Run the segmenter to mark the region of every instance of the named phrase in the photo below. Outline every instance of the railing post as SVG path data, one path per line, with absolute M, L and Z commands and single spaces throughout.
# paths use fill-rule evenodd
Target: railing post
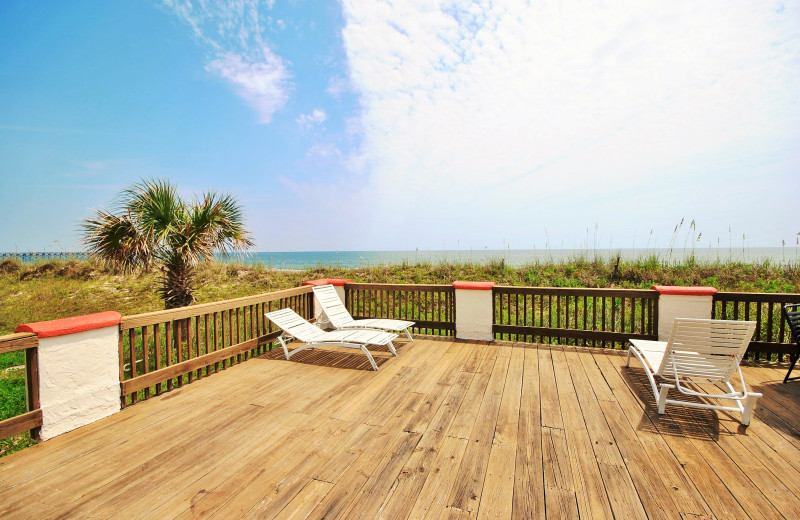
M 345 284 L 354 281 L 350 279 L 318 279 L 316 280 L 311 280 L 302 282 L 302 286 L 314 286 L 333 285 L 336 292 L 344 305 L 346 306 L 345 293 Z M 327 318 L 323 316 L 324 312 L 315 297 L 314 299 L 314 317 L 317 322 L 321 322 L 324 324 L 327 320 Z
M 112 414 L 120 410 L 120 383 L 118 367 L 118 332 L 121 315 L 113 311 L 96 314 L 20 325 L 15 332 L 34 332 L 39 336 L 38 357 L 39 401 L 42 412 L 41 438 L 45 440 L 90 423 Z
M 39 390 L 39 366 L 38 345 L 34 348 L 29 348 L 25 350 L 26 362 L 26 393 L 28 410 L 41 409 Z M 31 429 L 30 434 L 31 438 L 35 440 L 41 440 L 41 427 Z
M 483 282 L 455 281 L 453 285 L 455 292 L 456 322 L 456 339 L 491 341 L 495 340 L 492 328 L 494 320 L 493 311 L 493 292 L 494 282 Z
M 718 290 L 712 287 L 652 286 L 659 293 L 658 310 L 658 341 L 668 341 L 674 318 L 695 318 L 708 319 L 712 316 L 713 296 Z

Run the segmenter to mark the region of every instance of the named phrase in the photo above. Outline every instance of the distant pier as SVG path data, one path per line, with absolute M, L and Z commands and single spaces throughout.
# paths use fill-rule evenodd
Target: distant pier
M 16 259 L 27 263 L 42 260 L 71 259 L 86 259 L 87 257 L 86 253 L 78 252 L 0 252 L 0 261 L 7 259 Z

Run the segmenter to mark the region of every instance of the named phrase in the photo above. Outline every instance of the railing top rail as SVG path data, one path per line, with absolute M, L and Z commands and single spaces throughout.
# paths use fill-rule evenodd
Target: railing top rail
M 800 302 L 800 293 L 778 293 L 734 292 L 718 292 L 712 296 L 714 301 L 740 301 L 744 300 L 752 302 L 779 303 Z
M 347 283 L 344 288 L 349 289 L 372 290 L 388 290 L 411 291 L 432 291 L 451 292 L 455 290 L 450 284 L 400 284 L 378 283 Z
M 122 317 L 120 325 L 121 331 L 137 327 L 156 324 L 174 320 L 199 316 L 212 313 L 259 303 L 263 303 L 312 292 L 311 286 L 300 287 L 256 295 L 226 300 L 161 311 L 157 311 Z
M 0 336 L 0 353 L 6 353 L 36 347 L 38 346 L 38 336 L 35 334 L 27 332 L 17 333 L 8 335 Z
M 14 333 L 6 335 L 0 335 L 0 342 L 4 342 L 17 340 L 25 338 L 37 337 L 35 333 L 27 332 L 22 332 L 20 333 Z
M 495 293 L 512 294 L 539 294 L 562 295 L 593 296 L 620 297 L 631 297 L 657 299 L 660 295 L 657 291 L 649 289 L 628 289 L 606 288 L 577 288 L 555 287 L 531 287 L 509 286 L 496 286 L 492 289 Z

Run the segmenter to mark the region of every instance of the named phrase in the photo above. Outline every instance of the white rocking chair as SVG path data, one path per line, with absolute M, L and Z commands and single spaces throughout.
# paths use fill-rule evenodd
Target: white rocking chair
M 748 392 L 740 367 L 740 363 L 754 332 L 756 322 L 681 318 L 675 318 L 673 325 L 667 342 L 640 340 L 631 340 L 626 361 L 628 367 L 631 353 L 642 363 L 656 397 L 659 414 L 664 414 L 666 404 L 731 411 L 741 413 L 741 424 L 748 426 L 757 400 L 763 394 Z M 684 395 L 696 397 L 734 400 L 737 406 L 721 406 L 704 403 L 667 399 L 668 391 L 675 388 Z M 686 387 L 686 383 L 697 385 L 714 385 L 721 382 L 729 389 L 727 393 L 715 394 L 696 391 Z M 738 372 L 741 391 L 736 391 L 729 381 Z M 659 385 L 656 381 L 656 375 L 669 382 Z
M 282 329 L 283 333 L 278 338 L 287 360 L 293 355 L 306 349 L 328 346 L 338 346 L 361 349 L 367 357 L 373 369 L 378 371 L 378 367 L 366 346 L 371 345 L 386 346 L 395 357 L 397 355 L 392 341 L 397 338 L 397 334 L 371 330 L 340 330 L 327 332 L 322 330 L 304 319 L 291 309 L 287 308 L 266 313 L 266 317 Z M 297 339 L 306 344 L 289 352 L 287 344 L 292 339 Z

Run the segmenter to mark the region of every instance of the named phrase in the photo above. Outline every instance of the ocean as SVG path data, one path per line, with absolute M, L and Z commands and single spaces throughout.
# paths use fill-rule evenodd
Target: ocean
M 544 262 L 561 263 L 578 259 L 592 260 L 596 258 L 607 260 L 615 258 L 618 254 L 625 260 L 647 259 L 654 256 L 660 261 L 670 263 L 679 262 L 693 255 L 699 263 L 738 261 L 749 263 L 758 263 L 769 261 L 775 264 L 800 265 L 800 252 L 796 247 L 778 248 L 740 248 L 656 249 L 593 249 L 465 250 L 353 251 L 256 252 L 245 256 L 218 257 L 220 261 L 249 263 L 280 269 L 304 269 L 318 267 L 360 268 L 402 264 L 433 263 L 444 263 L 449 262 L 482 264 L 501 260 L 507 265 L 515 267 Z M 48 252 L 32 253 L 0 253 L 0 259 L 15 257 L 25 262 L 34 262 L 54 259 L 85 258 L 82 253 Z
M 582 249 L 514 250 L 459 250 L 455 251 L 439 250 L 389 251 L 317 251 L 295 252 L 258 252 L 244 258 L 236 258 L 232 260 L 284 269 L 300 269 L 329 266 L 347 268 L 371 267 L 402 264 L 455 262 L 480 264 L 503 260 L 506 265 L 517 267 L 539 262 L 552 262 L 559 263 L 581 258 L 589 260 L 596 258 L 607 260 L 615 258 L 618 253 L 625 260 L 645 259 L 654 256 L 661 261 L 679 262 L 693 255 L 698 262 L 735 261 L 758 263 L 768 260 L 777 264 L 800 264 L 800 252 L 793 248 L 766 248 L 672 249 L 606 249 L 586 250 Z

